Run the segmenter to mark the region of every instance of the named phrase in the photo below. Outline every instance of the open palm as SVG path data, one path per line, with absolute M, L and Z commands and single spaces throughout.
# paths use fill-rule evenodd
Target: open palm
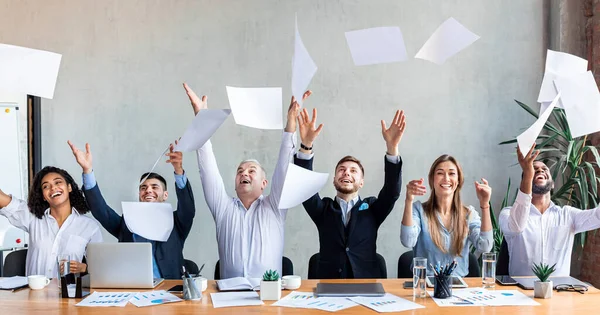
M 308 113 L 307 108 L 304 108 L 298 117 L 298 125 L 300 133 L 301 140 L 304 145 L 311 147 L 314 141 L 321 131 L 323 127 L 323 124 L 320 124 L 316 129 L 317 109 L 313 107 L 313 116 L 311 120 Z
M 68 143 L 72 151 L 72 152 L 76 159 L 77 163 L 81 166 L 84 173 L 87 173 L 92 170 L 93 166 L 92 165 L 92 160 L 93 160 L 91 151 L 89 143 L 86 143 L 86 151 L 84 152 L 80 150 L 69 140 Z
M 196 116 L 200 110 L 208 108 L 207 107 L 207 96 L 203 95 L 201 100 L 192 89 L 185 83 L 183 83 L 183 86 L 190 101 L 192 105 L 194 112 Z

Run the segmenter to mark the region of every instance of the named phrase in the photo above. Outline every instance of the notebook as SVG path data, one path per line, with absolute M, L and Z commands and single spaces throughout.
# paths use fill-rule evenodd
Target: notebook
M 381 283 L 318 283 L 314 294 L 318 297 L 348 297 L 359 296 L 376 297 L 380 297 L 385 295 L 385 291 Z
M 261 279 L 259 278 L 255 278 L 233 277 L 235 278 L 224 279 L 216 281 L 219 291 L 236 291 L 251 290 L 255 290 L 260 289 L 260 285 Z

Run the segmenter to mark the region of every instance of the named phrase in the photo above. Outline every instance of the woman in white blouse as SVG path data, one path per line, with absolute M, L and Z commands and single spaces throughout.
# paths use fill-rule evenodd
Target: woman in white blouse
M 70 273 L 86 272 L 88 266 L 82 262 L 88 242 L 102 242 L 102 237 L 98 223 L 92 219 L 84 215 L 89 209 L 82 192 L 71 176 L 64 170 L 54 167 L 45 167 L 35 175 L 29 194 L 28 203 L 6 194 L 0 190 L 0 214 L 6 217 L 12 225 L 29 233 L 29 244 L 26 265 L 26 275 L 45 275 L 50 278 L 58 277 L 57 258 L 61 255 L 70 255 Z

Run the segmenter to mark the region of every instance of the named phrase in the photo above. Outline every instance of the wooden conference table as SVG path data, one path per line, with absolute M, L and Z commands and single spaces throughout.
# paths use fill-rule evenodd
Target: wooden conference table
M 15 292 L 0 290 L 0 314 L 5 315 L 34 314 L 57 314 L 61 313 L 76 314 L 302 314 L 306 315 L 315 314 L 329 314 L 329 312 L 319 310 L 277 307 L 270 306 L 274 301 L 265 301 L 265 305 L 227 308 L 213 308 L 209 293 L 217 292 L 215 281 L 210 281 L 201 301 L 186 301 L 155 306 L 138 308 L 130 303 L 125 308 L 115 307 L 78 307 L 74 306 L 82 299 L 62 299 L 57 288 L 57 284 L 54 279 L 49 286 L 42 290 L 33 290 L 25 289 Z M 431 298 L 416 298 L 416 302 L 426 307 L 422 309 L 402 312 L 399 314 L 458 314 L 462 315 L 477 314 L 509 315 L 526 314 L 600 314 L 600 291 L 593 288 L 584 294 L 573 292 L 554 292 L 552 299 L 535 299 L 542 305 L 536 306 L 469 307 L 438 307 Z M 407 279 L 380 279 L 376 280 L 323 280 L 323 282 L 381 282 L 387 292 L 413 301 L 412 289 L 403 289 L 403 282 Z M 360 305 L 352 308 L 336 312 L 334 314 L 376 314 L 376 312 Z M 302 286 L 297 290 L 311 292 L 320 280 L 302 280 Z M 168 280 L 158 286 L 155 290 L 167 290 L 177 284 L 181 284 L 181 280 Z M 481 287 L 481 278 L 467 278 L 466 281 L 470 287 Z M 500 289 L 519 289 L 515 286 L 495 286 Z M 533 297 L 533 291 L 522 291 L 527 295 Z M 290 291 L 284 290 L 282 296 L 286 295 Z M 119 291 L 114 290 L 96 290 L 98 291 Z M 126 291 L 144 291 L 142 290 L 122 290 Z

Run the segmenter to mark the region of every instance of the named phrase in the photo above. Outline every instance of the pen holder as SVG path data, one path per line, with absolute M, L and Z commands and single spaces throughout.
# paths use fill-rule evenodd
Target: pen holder
M 441 298 L 443 299 L 452 297 L 452 276 L 450 275 L 439 275 L 434 277 L 434 295 L 433 293 L 434 298 Z
M 61 276 L 58 280 L 61 284 L 61 298 L 81 298 L 87 296 L 89 293 L 89 291 L 83 291 L 84 286 L 84 282 L 89 283 L 89 275 L 87 274 L 82 276 L 73 274 L 68 274 L 65 276 Z
M 184 300 L 197 300 L 202 298 L 201 292 L 197 286 L 196 283 L 196 279 L 193 278 L 183 277 L 183 296 Z

